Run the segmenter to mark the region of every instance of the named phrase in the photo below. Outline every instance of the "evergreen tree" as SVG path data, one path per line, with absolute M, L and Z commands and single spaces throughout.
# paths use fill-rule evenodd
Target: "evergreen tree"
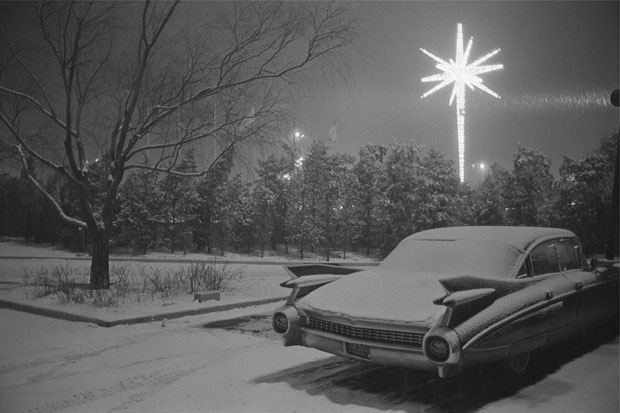
M 210 254 L 215 240 L 213 220 L 214 222 L 214 209 L 217 202 L 218 193 L 225 184 L 227 180 L 233 165 L 234 151 L 228 151 L 216 162 L 204 177 L 198 182 L 196 192 L 196 202 L 194 208 L 193 237 L 199 251 L 206 250 Z
M 553 225 L 570 229 L 579 235 L 586 253 L 599 253 L 603 252 L 606 231 L 610 230 L 607 223 L 613 183 L 613 176 L 615 165 L 614 152 L 617 144 L 618 134 L 602 139 L 598 149 L 578 160 L 565 156 L 559 171 L 560 178 L 555 185 L 557 196 L 555 204 L 555 218 Z
M 161 194 L 159 190 L 156 173 L 147 169 L 142 169 L 138 171 L 130 173 L 128 178 L 119 191 L 119 198 L 120 210 L 114 223 L 119 232 L 117 239 L 129 239 L 133 254 L 146 254 L 147 250 L 157 245 L 161 237 L 159 229 L 160 225 L 159 218 Z
M 253 220 L 255 225 L 256 237 L 260 250 L 260 254 L 263 258 L 265 250 L 265 245 L 270 238 L 273 239 L 272 233 L 274 228 L 273 223 L 271 220 L 272 215 L 271 212 L 274 208 L 276 196 L 266 185 L 264 181 L 259 180 L 252 194 L 253 198 L 254 212 Z M 271 248 L 275 250 L 275 246 Z
M 171 174 L 167 174 L 163 179 L 159 181 L 159 188 L 161 196 L 161 202 L 158 216 L 160 221 L 164 226 L 164 235 L 166 244 L 169 246 L 170 251 L 174 253 L 178 246 L 186 253 L 191 246 L 192 238 L 191 224 L 195 219 L 194 214 L 195 210 L 196 196 L 196 192 L 194 179 L 182 176 Z M 192 173 L 196 171 L 196 165 L 193 150 L 188 150 L 183 159 L 177 167 L 173 168 L 174 171 L 184 173 Z
M 405 237 L 419 230 L 416 222 L 420 221 L 419 210 L 420 206 L 417 197 L 417 189 L 423 185 L 423 178 L 421 172 L 420 147 L 414 144 L 408 145 L 401 143 L 397 143 L 390 146 L 386 162 L 387 180 L 386 192 L 387 204 L 386 210 L 388 221 L 386 227 L 385 237 L 382 241 L 381 250 L 384 255 L 388 253 Z
M 385 226 L 387 198 L 385 198 L 387 177 L 384 161 L 387 151 L 386 146 L 368 144 L 359 149 L 359 160 L 354 167 L 357 185 L 354 203 L 355 207 L 356 225 L 353 239 L 365 247 L 366 255 L 370 255 L 370 250 L 379 246 L 378 240 L 383 239 L 382 230 Z
M 514 157 L 514 169 L 512 179 L 507 191 L 508 209 L 507 222 L 512 225 L 546 226 L 550 225 L 551 217 L 552 190 L 553 178 L 550 172 L 550 159 L 540 151 L 519 145 L 518 150 Z
M 288 242 L 290 227 L 289 223 L 290 217 L 291 180 L 295 169 L 295 153 L 288 147 L 284 147 L 282 155 L 277 156 L 272 154 L 266 161 L 259 161 L 259 168 L 257 172 L 259 177 L 257 185 L 258 192 L 255 201 L 261 204 L 257 211 L 261 211 L 269 214 L 269 217 L 263 217 L 259 218 L 263 224 L 269 222 L 269 227 L 268 231 L 272 250 L 276 250 L 278 244 L 284 244 L 286 252 L 288 253 Z M 267 231 L 267 226 L 263 228 Z
M 504 195 L 508 193 L 511 180 L 511 173 L 496 163 L 491 165 L 484 179 L 475 190 L 472 196 L 472 225 L 504 225 L 507 221 L 506 217 L 507 213 L 507 202 Z
M 255 242 L 254 207 L 248 184 L 243 182 L 240 176 L 237 175 L 227 182 L 225 193 L 227 197 L 229 219 L 228 220 L 230 227 L 228 231 L 230 235 L 230 242 L 236 251 L 242 247 L 246 253 L 251 252 Z

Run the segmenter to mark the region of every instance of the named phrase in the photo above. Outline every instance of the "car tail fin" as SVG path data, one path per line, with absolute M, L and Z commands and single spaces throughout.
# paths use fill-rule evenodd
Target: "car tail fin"
M 517 280 L 501 280 L 467 276 L 461 276 L 448 279 L 443 279 L 439 281 L 447 294 L 433 301 L 435 305 L 445 305 L 448 309 L 441 323 L 446 326 L 451 327 L 459 324 L 490 305 L 499 298 L 505 295 L 525 287 L 525 283 Z
M 304 264 L 300 265 L 288 266 L 284 267 L 289 276 L 294 279 L 296 278 L 322 274 L 330 274 L 347 275 L 356 272 L 361 271 L 360 269 L 340 266 L 337 264 Z
M 301 288 L 327 284 L 341 278 L 345 276 L 341 274 L 316 274 L 302 277 L 294 278 L 281 283 L 280 286 L 287 288 Z
M 494 294 L 496 290 L 492 288 L 480 288 L 478 289 L 474 289 L 450 293 L 443 297 L 434 301 L 435 304 L 440 304 L 452 308 L 484 299 L 488 299 L 490 295 Z
M 292 279 L 281 283 L 280 286 L 293 289 L 288 301 L 291 303 L 305 296 L 311 292 L 323 286 L 339 279 L 347 275 L 362 270 L 355 268 L 341 267 L 337 265 L 321 264 L 307 264 L 305 265 L 288 266 L 284 268 Z
M 470 276 L 461 276 L 439 280 L 439 281 L 448 295 L 454 293 L 461 291 L 466 291 L 470 290 L 491 288 L 495 290 L 497 297 L 503 296 L 510 293 L 521 289 L 525 287 L 528 283 L 521 280 L 503 279 L 494 279 Z

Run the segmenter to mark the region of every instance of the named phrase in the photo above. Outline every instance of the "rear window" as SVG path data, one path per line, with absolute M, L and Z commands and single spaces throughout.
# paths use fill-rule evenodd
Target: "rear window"
M 421 272 L 442 275 L 466 275 L 488 277 L 511 277 L 516 264 L 521 254 L 516 248 L 506 244 L 467 240 L 432 240 L 404 239 L 382 263 L 380 267 L 387 270 Z
M 580 252 L 578 243 L 574 240 L 570 239 L 563 239 L 558 241 L 557 241 L 556 245 L 558 257 L 559 262 L 561 271 L 564 271 L 578 269 L 580 268 Z
M 581 252 L 578 242 L 573 239 L 568 238 L 546 242 L 535 248 L 531 255 L 531 262 L 533 271 L 533 275 L 541 275 L 563 271 L 581 269 Z
M 558 272 L 559 268 L 554 241 L 550 241 L 540 245 L 531 253 L 531 260 L 533 272 L 534 275 L 541 275 L 549 273 Z

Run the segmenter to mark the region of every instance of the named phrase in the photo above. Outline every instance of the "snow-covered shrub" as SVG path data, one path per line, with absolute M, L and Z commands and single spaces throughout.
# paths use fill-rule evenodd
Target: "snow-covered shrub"
M 83 304 L 86 300 L 87 294 L 83 288 L 79 287 L 75 287 L 68 290 L 62 291 L 56 291 L 56 298 L 59 303 L 64 305 L 71 304 Z
M 110 273 L 112 282 L 111 289 L 119 302 L 130 302 L 135 298 L 138 303 L 140 300 L 140 294 L 137 290 L 136 283 L 128 265 L 115 265 L 111 267 Z
M 93 304 L 97 307 L 117 307 L 119 303 L 118 298 L 111 289 L 96 289 L 92 290 L 92 294 Z
M 85 302 L 86 294 L 83 287 L 87 285 L 85 277 L 81 276 L 78 269 L 69 267 L 68 265 L 62 266 L 59 265 L 52 268 L 51 275 L 47 269 L 42 267 L 37 270 L 36 274 L 32 277 L 27 273 L 24 274 L 24 283 L 29 286 L 26 290 L 26 297 L 34 300 L 51 295 L 55 295 L 61 304 L 78 303 Z
M 187 291 L 190 293 L 203 290 L 224 291 L 228 289 L 231 281 L 240 277 L 243 273 L 244 269 L 240 268 L 236 270 L 229 270 L 226 264 L 218 265 L 214 259 L 211 263 L 203 262 L 199 262 L 193 263 L 185 267 L 181 267 L 176 273 L 187 281 L 188 285 Z

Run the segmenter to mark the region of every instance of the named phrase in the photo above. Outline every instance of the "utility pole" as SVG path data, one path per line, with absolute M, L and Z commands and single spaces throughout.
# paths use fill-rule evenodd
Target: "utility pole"
M 618 180 L 619 170 L 620 140 L 620 136 L 619 136 L 616 154 L 616 160 L 611 206 L 609 212 L 609 226 L 607 234 L 605 256 L 606 260 L 613 260 L 618 253 L 619 241 L 619 208 L 619 184 Z M 620 90 L 616 88 L 611 94 L 610 99 L 613 106 L 619 107 L 619 100 Z

